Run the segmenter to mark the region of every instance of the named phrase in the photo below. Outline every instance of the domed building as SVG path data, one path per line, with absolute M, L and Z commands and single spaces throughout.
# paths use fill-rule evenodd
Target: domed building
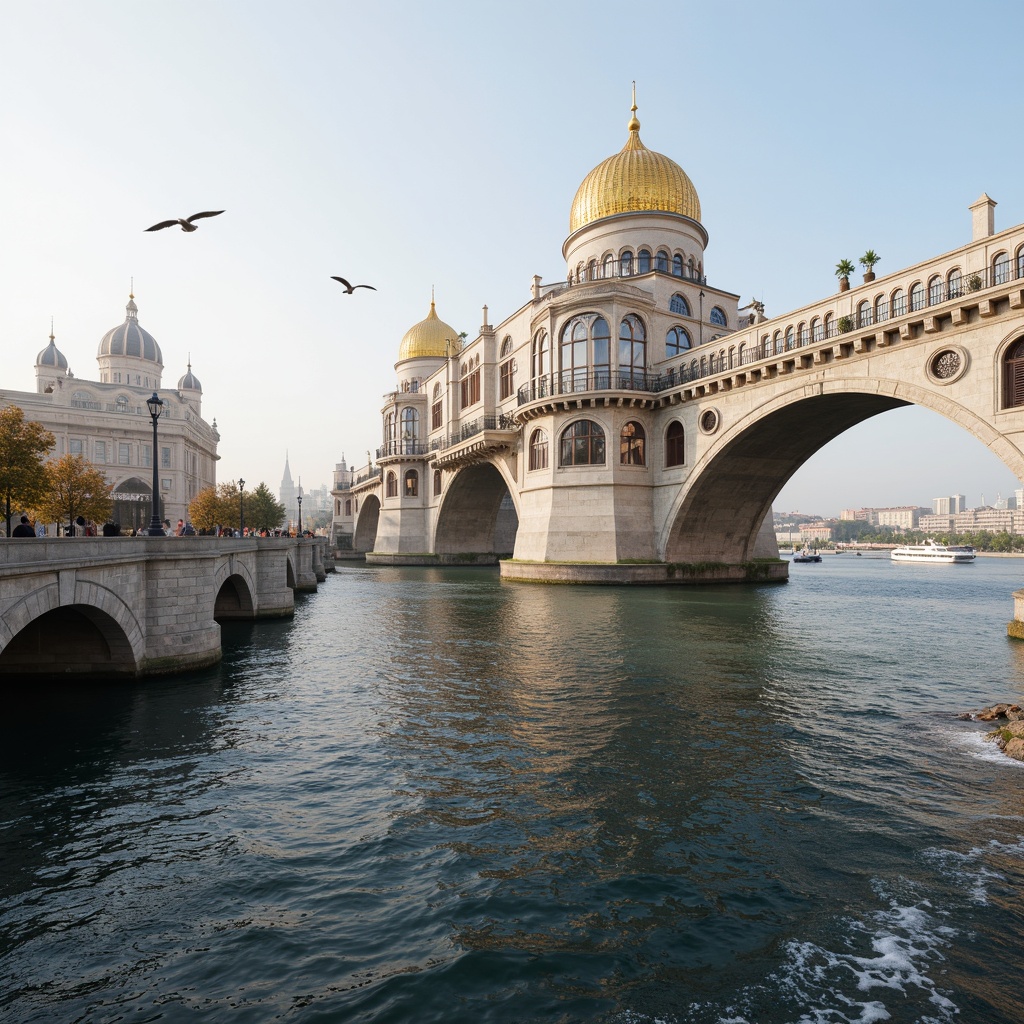
M 161 517 L 174 521 L 188 518 L 188 504 L 199 491 L 215 484 L 219 436 L 215 423 L 209 424 L 202 417 L 202 388 L 189 362 L 175 390 L 162 388 L 163 358 L 157 339 L 140 325 L 134 294 L 129 295 L 124 322 L 103 334 L 97 350 L 98 381 L 75 377 L 51 330 L 49 344 L 38 353 L 35 364 L 36 392 L 0 392 L 0 405 L 20 406 L 28 420 L 38 421 L 55 435 L 54 456 L 80 455 L 101 470 L 113 488 L 114 508 L 113 519 L 124 532 L 147 527 L 151 519 L 154 452 L 152 422 L 146 403 L 155 391 L 165 404 L 158 422 L 158 478 L 160 482 Z M 51 535 L 57 524 L 49 524 Z
M 562 248 L 566 276 L 552 285 L 535 276 L 527 304 L 497 324 L 489 324 L 486 305 L 477 335 L 470 340 L 439 318 L 432 298 L 428 317 L 408 329 L 398 348 L 397 386 L 382 408 L 382 444 L 366 468 L 351 473 L 351 486 L 334 491 L 338 532 L 371 562 L 396 564 L 513 561 L 533 567 L 534 579 L 572 580 L 574 562 L 608 566 L 608 582 L 639 581 L 635 567 L 673 562 L 666 496 L 681 486 L 694 462 L 697 436 L 716 432 L 714 413 L 697 421 L 697 407 L 678 404 L 677 390 L 719 356 L 722 338 L 761 315 L 753 306 L 740 310 L 737 294 L 708 283 L 704 262 L 709 240 L 696 187 L 679 163 L 643 144 L 634 93 L 624 146 L 585 175 L 570 204 L 567 236 Z M 747 557 L 777 555 L 769 512 L 747 545 Z

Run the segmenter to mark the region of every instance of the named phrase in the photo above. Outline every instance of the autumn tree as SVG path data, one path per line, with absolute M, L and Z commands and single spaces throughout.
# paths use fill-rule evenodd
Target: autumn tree
M 245 500 L 246 520 L 250 527 L 272 530 L 282 525 L 284 521 L 286 509 L 284 504 L 278 501 L 265 483 L 261 482 Z
M 218 492 L 214 486 L 210 486 L 198 492 L 189 504 L 188 511 L 190 521 L 197 530 L 207 531 L 222 523 L 219 513 Z
M 46 464 L 46 479 L 44 495 L 32 507 L 37 517 L 47 522 L 72 523 L 79 517 L 96 522 L 107 522 L 112 511 L 111 486 L 100 471 L 96 469 L 81 456 L 68 454 Z
M 25 420 L 23 411 L 18 406 L 9 406 L 0 410 L 0 494 L 3 498 L 8 538 L 11 534 L 12 510 L 26 510 L 36 505 L 46 490 L 46 470 L 44 458 L 55 443 L 54 435 L 38 422 Z

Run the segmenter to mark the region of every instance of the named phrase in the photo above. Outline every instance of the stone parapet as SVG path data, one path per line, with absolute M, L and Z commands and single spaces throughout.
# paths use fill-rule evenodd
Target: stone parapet
M 499 565 L 502 580 L 559 584 L 607 585 L 673 585 L 723 583 L 787 582 L 789 563 L 782 560 L 767 559 L 735 564 L 719 563 L 666 563 L 610 564 L 558 562 L 530 562 L 514 560 L 502 560 Z

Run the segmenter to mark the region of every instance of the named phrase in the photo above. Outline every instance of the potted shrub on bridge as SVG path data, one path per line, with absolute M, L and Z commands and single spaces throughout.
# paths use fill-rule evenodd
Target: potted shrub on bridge
M 849 278 L 851 274 L 855 272 L 855 266 L 852 261 L 843 258 L 836 266 L 835 273 L 839 280 L 840 291 L 844 291 L 849 290 L 850 286 Z
M 880 261 L 880 257 L 870 248 L 859 260 L 860 264 L 864 267 L 864 274 L 863 279 L 864 283 L 869 283 L 875 280 L 875 276 L 873 268 Z

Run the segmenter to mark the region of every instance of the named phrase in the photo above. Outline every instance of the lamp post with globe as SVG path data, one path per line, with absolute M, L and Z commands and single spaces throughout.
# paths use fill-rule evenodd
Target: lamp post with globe
M 302 494 L 301 485 L 297 494 L 298 512 L 298 525 L 297 530 L 298 536 L 302 537 L 302 527 L 301 510 L 303 497 Z
M 244 534 L 244 508 L 243 501 L 245 480 L 239 477 L 239 490 L 240 512 L 240 520 L 239 535 L 241 538 Z
M 158 461 L 158 421 L 164 405 L 155 390 L 151 398 L 147 400 L 146 404 L 152 419 L 153 431 L 153 445 L 152 464 L 153 468 L 152 485 L 152 498 L 151 521 L 148 528 L 145 532 L 147 536 L 166 536 L 160 520 L 159 476 Z

